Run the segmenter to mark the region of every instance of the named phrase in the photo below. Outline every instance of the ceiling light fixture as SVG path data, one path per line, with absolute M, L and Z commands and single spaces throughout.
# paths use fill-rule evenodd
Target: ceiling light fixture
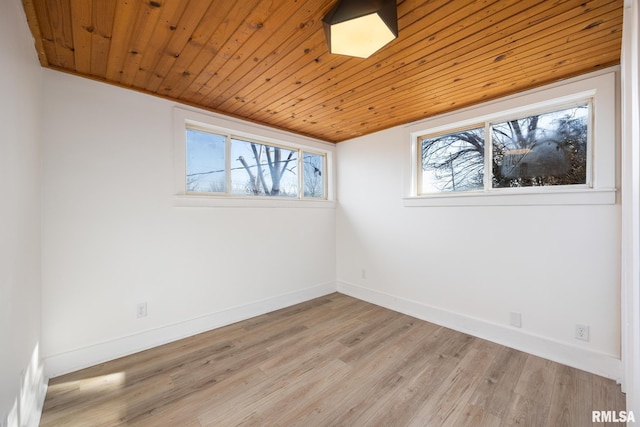
M 367 58 L 393 40 L 398 36 L 396 0 L 340 0 L 323 19 L 324 26 L 330 53 L 363 58 Z

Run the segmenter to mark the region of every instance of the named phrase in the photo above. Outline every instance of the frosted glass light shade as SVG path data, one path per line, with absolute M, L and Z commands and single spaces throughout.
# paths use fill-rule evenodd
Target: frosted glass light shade
M 395 0 L 342 0 L 323 19 L 324 26 L 330 53 L 363 58 L 367 58 L 397 37 L 397 13 Z

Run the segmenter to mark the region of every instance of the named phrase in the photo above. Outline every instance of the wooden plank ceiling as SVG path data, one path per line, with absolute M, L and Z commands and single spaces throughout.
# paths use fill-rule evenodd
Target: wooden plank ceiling
M 321 19 L 337 0 L 22 0 L 42 66 L 107 82 L 213 111 L 332 142 L 338 142 L 613 65 L 620 62 L 623 0 L 398 0 L 399 37 L 367 60 L 328 54 Z

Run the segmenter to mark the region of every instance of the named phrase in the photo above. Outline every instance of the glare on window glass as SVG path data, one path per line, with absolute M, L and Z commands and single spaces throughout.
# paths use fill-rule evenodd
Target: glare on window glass
M 186 128 L 186 192 L 192 192 L 215 193 L 226 192 L 225 157 L 225 136 L 188 128 Z
M 491 129 L 493 153 L 493 175 L 492 184 L 493 188 L 537 186 L 585 184 L 587 167 L 588 105 L 582 105 L 561 110 L 493 124 Z

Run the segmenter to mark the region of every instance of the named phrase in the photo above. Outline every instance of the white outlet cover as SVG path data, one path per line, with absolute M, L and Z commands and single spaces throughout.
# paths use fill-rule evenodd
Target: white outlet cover
M 589 341 L 589 326 L 587 325 L 583 325 L 577 324 L 575 328 L 575 338 L 579 340 L 585 341 Z
M 138 318 L 147 316 L 147 304 L 145 303 L 140 303 L 139 305 L 138 303 L 136 310 L 137 316 Z

